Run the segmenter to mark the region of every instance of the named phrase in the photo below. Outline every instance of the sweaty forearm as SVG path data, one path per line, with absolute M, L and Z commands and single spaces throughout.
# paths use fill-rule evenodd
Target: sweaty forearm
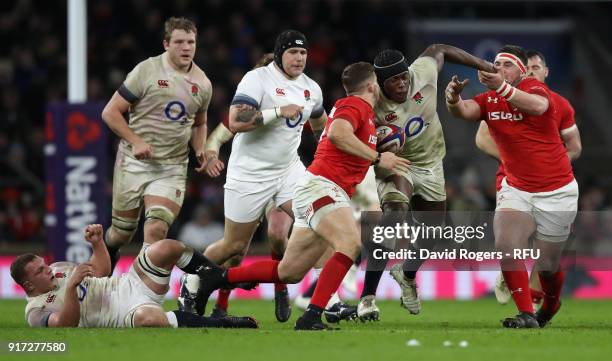
M 89 262 L 91 263 L 94 269 L 94 277 L 106 277 L 110 275 L 111 271 L 111 262 L 109 254 L 107 249 L 103 242 L 99 242 L 92 245 L 92 255 Z
M 480 70 L 483 70 L 493 72 L 495 71 L 492 64 L 465 51 L 464 50 L 450 45 L 442 44 L 436 44 L 429 47 L 425 54 L 436 58 L 443 57 L 444 62 L 448 62 L 463 65 Z
M 196 151 L 204 150 L 206 141 L 207 133 L 207 127 L 206 123 L 205 123 L 192 127 L 192 131 L 190 143 L 192 148 Z
M 344 132 L 344 133 L 333 136 L 328 135 L 330 142 L 336 146 L 340 150 L 351 155 L 353 155 L 369 161 L 373 162 L 377 159 L 378 153 L 359 140 L 353 133 L 348 133 Z

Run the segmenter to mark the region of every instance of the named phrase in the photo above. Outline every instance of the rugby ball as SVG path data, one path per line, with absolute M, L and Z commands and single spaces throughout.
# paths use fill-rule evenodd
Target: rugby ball
M 390 124 L 386 124 L 388 125 L 383 125 L 376 128 L 377 136 L 377 151 L 382 152 L 387 152 L 387 151 L 396 153 L 401 149 L 404 144 L 405 140 L 405 134 L 402 128 L 396 125 Z

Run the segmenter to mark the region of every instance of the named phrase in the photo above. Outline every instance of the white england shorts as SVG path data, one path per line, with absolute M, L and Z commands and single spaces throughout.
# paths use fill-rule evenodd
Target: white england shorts
M 335 183 L 324 177 L 315 175 L 307 171 L 303 177 L 297 182 L 294 193 L 293 210 L 295 217 L 294 227 L 310 228 L 315 231 L 322 218 L 334 210 L 343 207 L 351 208 L 351 202 L 349 197 L 346 192 Z
M 539 240 L 553 242 L 562 242 L 567 240 L 577 213 L 579 189 L 575 179 L 566 185 L 553 191 L 533 193 L 522 191 L 509 185 L 505 177 L 502 181 L 502 186 L 500 190 L 497 194 L 497 202 L 496 209 L 508 208 L 517 210 L 531 214 L 534 219 L 536 226 L 535 238 Z
M 267 181 L 253 182 L 228 178 L 224 186 L 224 209 L 225 217 L 237 223 L 247 223 L 259 220 L 265 213 L 267 206 L 271 200 L 278 207 L 293 199 L 293 195 L 297 179 L 302 177 L 305 171 L 304 165 L 299 161 L 292 165 L 284 175 L 277 179 Z

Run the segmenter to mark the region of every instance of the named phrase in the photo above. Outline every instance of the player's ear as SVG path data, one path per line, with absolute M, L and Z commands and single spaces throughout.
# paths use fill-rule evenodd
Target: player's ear
M 164 49 L 164 50 L 168 50 L 169 46 L 169 41 L 168 41 L 164 39 L 162 43 L 163 43 Z
M 23 287 L 27 294 L 33 291 L 34 289 L 34 285 L 29 281 L 24 281 L 23 283 Z

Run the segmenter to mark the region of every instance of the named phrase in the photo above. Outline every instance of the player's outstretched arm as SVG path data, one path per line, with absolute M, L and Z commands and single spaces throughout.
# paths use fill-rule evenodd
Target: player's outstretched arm
M 322 115 L 320 117 L 316 118 L 310 118 L 309 121 L 312 131 L 316 141 L 319 142 L 326 125 L 328 118 L 326 112 L 324 111 Z
M 102 118 L 109 127 L 115 134 L 128 142 L 132 145 L 132 150 L 133 154 L 136 159 L 150 159 L 153 155 L 153 150 L 151 146 L 146 143 L 130 129 L 123 115 L 129 110 L 130 103 L 117 92 L 115 92 L 105 107 L 102 112 Z
M 205 149 L 207 134 L 207 111 L 202 111 L 204 112 L 196 113 L 193 126 L 192 127 L 192 132 L 190 142 L 196 156 L 196 158 L 200 166 L 196 168 L 196 172 L 200 173 L 204 171 L 206 167 L 205 156 Z
M 493 73 L 482 71 L 478 71 L 478 77 L 480 82 L 488 88 L 495 91 L 502 96 L 512 105 L 522 112 L 532 115 L 542 115 L 549 109 L 549 102 L 547 97 L 541 95 L 525 92 L 514 87 L 506 82 L 503 78 L 501 73 Z M 542 89 L 542 93 L 546 92 Z
M 475 137 L 475 141 L 477 148 L 486 154 L 494 158 L 499 161 L 500 157 L 499 150 L 495 142 L 490 134 L 488 126 L 485 121 L 481 121 Z
M 77 292 L 77 287 L 84 278 L 93 276 L 93 266 L 89 263 L 84 263 L 78 265 L 74 270 L 67 282 L 64 298 L 64 304 L 60 311 L 56 312 L 50 314 L 47 323 L 48 327 L 78 327 L 80 318 L 80 305 Z
M 213 131 L 210 135 L 207 141 L 204 154 L 206 162 L 206 173 L 211 177 L 218 177 L 224 169 L 224 163 L 218 157 L 221 146 L 233 138 L 234 134 L 229 130 L 222 121 Z
M 290 104 L 285 106 L 262 110 L 258 110 L 251 106 L 246 104 L 235 104 L 230 106 L 229 121 L 230 130 L 235 133 L 242 132 L 248 132 L 267 124 L 275 120 L 283 118 L 295 119 L 299 117 L 303 111 L 303 107 L 294 104 Z
M 84 232 L 86 241 L 90 243 L 92 247 L 92 255 L 89 261 L 93 268 L 93 275 L 96 277 L 106 277 L 110 275 L 111 271 L 111 262 L 109 254 L 103 240 L 103 227 L 99 224 L 91 224 L 86 227 Z
M 493 72 L 495 71 L 492 63 L 477 57 L 459 48 L 444 44 L 431 44 L 419 57 L 428 56 L 433 58 L 437 61 L 438 69 L 438 73 L 442 68 L 445 61 L 468 66 L 479 70 L 483 70 Z
M 471 100 L 463 100 L 460 95 L 463 89 L 469 80 L 467 79 L 460 81 L 456 75 L 454 75 L 445 90 L 445 98 L 448 111 L 454 116 L 466 120 L 477 121 L 481 119 L 481 109 L 477 102 Z

